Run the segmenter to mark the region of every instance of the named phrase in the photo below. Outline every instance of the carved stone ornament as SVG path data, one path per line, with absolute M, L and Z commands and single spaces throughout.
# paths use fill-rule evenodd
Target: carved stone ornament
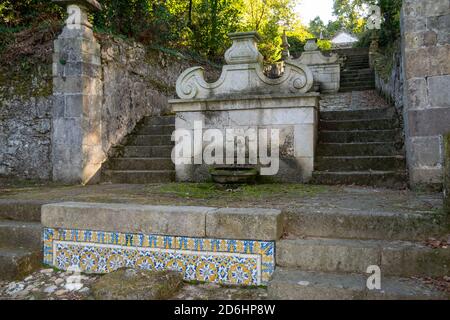
M 176 87 L 177 94 L 180 99 L 204 99 L 216 97 L 230 96 L 238 94 L 303 94 L 309 92 L 313 85 L 313 74 L 307 66 L 299 64 L 294 64 L 286 62 L 284 74 L 279 78 L 273 79 L 266 76 L 263 71 L 263 57 L 258 50 L 257 44 L 259 40 L 259 35 L 255 32 L 246 32 L 242 33 L 234 33 L 229 35 L 233 42 L 231 47 L 225 52 L 225 59 L 227 63 L 223 68 L 220 78 L 215 83 L 209 83 L 205 81 L 203 67 L 197 67 L 190 68 L 184 71 L 177 80 Z

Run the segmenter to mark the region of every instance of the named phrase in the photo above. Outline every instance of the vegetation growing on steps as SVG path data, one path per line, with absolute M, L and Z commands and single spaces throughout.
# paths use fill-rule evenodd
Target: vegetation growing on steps
M 282 197 L 295 197 L 310 196 L 327 191 L 326 186 L 314 186 L 298 184 L 272 184 L 250 185 L 246 185 L 234 190 L 221 190 L 215 187 L 215 185 L 211 183 L 178 183 L 174 184 L 167 184 L 155 191 L 163 194 L 170 195 L 174 195 L 178 197 L 193 199 L 202 199 L 225 198 L 229 199 L 231 201 L 236 200 L 251 199 L 255 200 Z

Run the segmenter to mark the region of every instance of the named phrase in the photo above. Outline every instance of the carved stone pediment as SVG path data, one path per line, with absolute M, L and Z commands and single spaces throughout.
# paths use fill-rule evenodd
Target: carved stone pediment
M 282 93 L 303 94 L 309 92 L 313 85 L 313 75 L 311 71 L 307 66 L 300 64 L 287 62 L 285 66 L 285 72 L 280 78 L 274 79 L 268 78 L 263 71 L 263 58 L 257 47 L 259 37 L 256 32 L 246 32 L 229 34 L 234 44 L 225 52 L 225 59 L 227 63 L 223 68 L 220 78 L 214 83 L 205 82 L 204 71 L 203 67 L 197 67 L 189 68 L 181 74 L 177 81 L 176 88 L 177 94 L 180 99 L 203 99 L 215 97 L 231 96 L 238 94 L 278 94 Z

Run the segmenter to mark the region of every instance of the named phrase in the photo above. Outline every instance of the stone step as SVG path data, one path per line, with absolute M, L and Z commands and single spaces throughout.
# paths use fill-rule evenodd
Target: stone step
M 337 238 L 367 240 L 384 240 L 423 241 L 432 237 L 439 238 L 448 233 L 448 224 L 444 215 L 438 215 L 432 210 L 419 213 L 413 213 L 395 208 L 390 209 L 369 207 L 365 208 L 346 206 L 337 206 L 321 207 L 305 205 L 301 207 L 286 209 L 284 213 L 284 234 L 289 238 L 315 237 L 328 238 Z
M 364 70 L 369 68 L 371 67 L 367 64 L 346 64 L 344 67 L 344 72 L 347 71 L 360 70 Z
M 127 145 L 134 146 L 170 146 L 174 144 L 171 140 L 171 136 L 169 135 L 136 135 L 128 138 L 128 142 Z
M 315 168 L 318 171 L 367 171 L 371 170 L 380 171 L 406 170 L 406 159 L 402 156 L 391 156 L 369 157 L 362 156 L 358 157 L 317 157 Z
M 369 60 L 367 59 L 349 59 L 351 60 L 347 60 L 344 65 L 345 66 L 361 65 L 367 67 L 365 68 L 370 68 L 369 64 Z
M 174 125 L 175 123 L 175 116 L 147 116 L 149 117 L 144 117 L 143 122 L 146 125 Z
M 402 171 L 345 171 L 341 172 L 331 171 L 315 171 L 313 174 L 313 183 L 321 185 L 349 185 L 366 186 L 399 189 L 405 189 L 407 186 L 407 177 L 406 172 Z
M 390 118 L 394 116 L 395 112 L 395 108 L 380 108 L 376 109 L 361 109 L 357 110 L 335 111 L 321 111 L 320 116 L 321 120 L 352 120 L 367 119 L 371 119 Z
M 373 76 L 369 76 L 363 75 L 365 76 L 349 76 L 341 78 L 340 81 L 341 86 L 348 85 L 363 85 L 375 83 L 375 79 Z
M 341 71 L 341 75 L 352 74 L 374 74 L 374 71 L 368 67 L 367 68 L 363 68 L 358 70 L 343 70 Z
M 105 170 L 101 172 L 103 176 L 103 181 L 114 183 L 129 184 L 141 184 L 160 183 L 164 183 L 171 182 L 175 181 L 175 170 L 148 170 L 144 171 L 132 170 Z
M 354 59 L 350 60 L 347 60 L 344 65 L 345 67 L 350 66 L 363 66 L 365 68 L 370 68 L 369 61 L 368 59 Z
M 170 158 L 172 152 L 173 146 L 125 146 L 123 149 L 123 156 L 130 158 L 150 158 L 154 157 L 159 158 Z
M 360 77 L 372 77 L 374 76 L 374 72 L 370 70 L 353 70 L 351 71 L 346 71 L 342 72 L 340 76 L 341 78 L 342 79 Z
M 399 123 L 397 119 L 393 118 L 387 118 L 385 119 L 370 119 L 348 120 L 321 120 L 319 124 L 320 130 L 337 131 L 367 130 L 386 130 L 399 129 Z
M 24 222 L 14 221 L 0 220 L 0 247 L 17 247 L 38 250 L 40 250 L 42 246 L 41 236 L 42 230 L 41 224 L 38 222 Z
M 346 273 L 365 273 L 368 267 L 372 265 L 379 266 L 383 275 L 409 277 L 413 276 L 436 277 L 442 277 L 450 274 L 450 248 L 442 249 L 433 249 L 417 242 L 374 240 L 355 240 L 320 238 L 304 238 L 306 239 L 281 240 L 276 242 L 276 257 L 277 265 L 284 267 L 292 267 L 307 271 Z
M 0 280 L 21 280 L 29 274 L 39 269 L 42 265 L 42 255 L 41 250 L 31 250 L 16 248 L 0 248 Z
M 42 225 L 47 228 L 57 228 L 73 230 L 95 230 L 111 232 L 132 233 L 162 235 L 169 235 L 175 237 L 186 237 L 219 239 L 240 240 L 257 239 L 263 241 L 274 241 L 281 238 L 282 232 L 282 210 L 262 208 L 224 208 L 185 206 L 158 206 L 130 204 L 94 203 L 64 202 L 56 204 L 44 205 L 42 211 Z
M 172 135 L 175 129 L 175 125 L 146 125 L 141 127 L 140 127 L 137 133 L 139 135 Z
M 367 287 L 367 280 L 370 275 L 344 274 L 313 272 L 307 272 L 296 269 L 282 268 L 277 268 L 274 273 L 273 277 L 268 286 L 268 291 L 269 299 L 286 300 L 438 300 L 440 299 L 447 300 L 449 295 L 441 291 L 418 280 L 405 278 L 391 277 L 383 277 L 381 283 L 381 290 L 369 290 Z
M 363 130 L 341 131 L 319 131 L 319 141 L 323 143 L 343 143 L 366 142 L 395 142 L 402 141 L 402 132 L 398 129 L 393 130 Z
M 33 222 L 40 222 L 41 214 L 41 206 L 48 202 L 33 200 L 18 200 L 0 199 L 0 219 L 5 220 L 24 221 Z
M 341 88 L 340 89 L 339 93 L 340 92 L 344 93 L 347 92 L 363 91 L 372 90 L 376 87 L 374 86 L 358 86 L 356 87 L 351 88 L 347 87 Z
M 361 143 L 319 143 L 317 150 L 317 156 L 343 156 L 347 157 L 364 156 L 388 156 L 403 155 L 402 144 L 397 143 L 393 142 L 365 142 Z
M 170 158 L 113 158 L 108 161 L 107 169 L 114 170 L 125 170 L 123 171 L 132 170 L 144 171 L 151 170 L 174 170 L 175 166 Z
M 364 76 L 364 77 L 343 78 L 340 79 L 340 86 L 344 87 L 355 86 L 366 86 L 375 85 L 375 79 L 372 77 L 368 77 Z

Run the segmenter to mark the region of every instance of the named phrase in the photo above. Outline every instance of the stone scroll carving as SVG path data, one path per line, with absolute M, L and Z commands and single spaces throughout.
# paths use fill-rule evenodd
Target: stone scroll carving
M 257 47 L 259 36 L 256 32 L 246 32 L 229 34 L 234 44 L 225 52 L 225 60 L 227 63 L 223 68 L 220 78 L 214 83 L 205 82 L 204 71 L 203 67 L 195 67 L 188 69 L 181 74 L 177 81 L 176 88 L 177 94 L 180 99 L 203 99 L 240 94 L 303 94 L 309 92 L 313 85 L 313 74 L 309 68 L 305 65 L 287 62 L 285 66 L 285 73 L 279 78 L 273 79 L 266 76 L 263 71 L 263 58 Z

